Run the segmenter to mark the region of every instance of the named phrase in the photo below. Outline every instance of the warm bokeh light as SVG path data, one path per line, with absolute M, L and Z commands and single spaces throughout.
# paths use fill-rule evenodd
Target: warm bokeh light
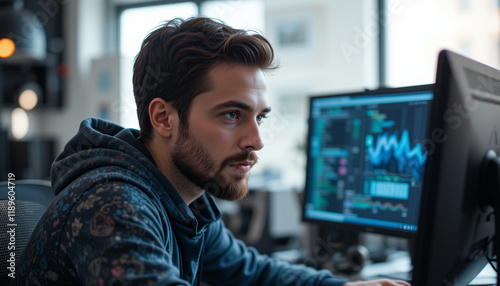
M 4 38 L 0 39 L 0 57 L 2 58 L 6 58 L 11 56 L 14 52 L 16 47 L 13 41 L 7 38 Z
M 17 108 L 12 111 L 11 120 L 11 128 L 13 137 L 18 140 L 21 139 L 27 135 L 29 128 L 29 119 L 27 114 L 24 110 L 20 108 Z
M 35 91 L 34 91 L 30 89 L 27 89 L 22 91 L 19 97 L 19 106 L 25 110 L 30 110 L 34 108 L 37 105 L 38 101 L 38 96 Z

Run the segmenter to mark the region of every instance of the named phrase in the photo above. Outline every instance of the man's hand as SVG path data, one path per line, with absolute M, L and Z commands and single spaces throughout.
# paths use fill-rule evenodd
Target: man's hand
M 394 280 L 384 279 L 381 279 L 377 280 L 367 281 L 351 282 L 347 282 L 343 285 L 345 286 L 411 286 L 410 284 L 404 281 Z

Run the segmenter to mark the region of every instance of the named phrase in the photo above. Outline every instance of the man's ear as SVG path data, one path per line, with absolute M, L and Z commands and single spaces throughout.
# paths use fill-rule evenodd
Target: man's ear
M 172 105 L 168 103 L 164 100 L 160 98 L 154 98 L 150 103 L 148 108 L 151 123 L 154 130 L 161 136 L 165 138 L 170 138 L 177 129 L 179 123 L 179 119 L 177 111 Z

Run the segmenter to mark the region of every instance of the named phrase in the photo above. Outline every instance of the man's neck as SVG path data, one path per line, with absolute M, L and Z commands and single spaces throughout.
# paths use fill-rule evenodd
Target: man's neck
M 159 147 L 155 145 L 154 140 L 150 140 L 149 142 L 145 142 L 146 147 L 150 153 L 156 165 L 160 171 L 170 182 L 174 187 L 181 197 L 186 204 L 189 205 L 203 194 L 204 190 L 186 178 L 178 169 L 173 162 L 171 155 L 168 151 L 163 151 L 168 148 L 156 148 Z

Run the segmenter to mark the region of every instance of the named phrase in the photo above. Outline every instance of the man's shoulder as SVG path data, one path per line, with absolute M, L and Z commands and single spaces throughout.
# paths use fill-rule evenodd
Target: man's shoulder
M 74 202 L 74 209 L 77 213 L 83 210 L 95 209 L 108 208 L 115 206 L 120 207 L 127 207 L 137 209 L 154 209 L 159 208 L 159 203 L 156 198 L 150 194 L 148 186 L 134 184 L 120 180 L 112 180 L 106 179 L 79 191 L 76 196 L 72 201 Z M 71 192 L 69 192 L 69 196 L 71 196 Z
M 140 235 L 146 231 L 150 231 L 157 234 L 162 237 L 166 238 L 171 227 L 167 214 L 158 201 L 150 196 L 136 185 L 121 181 L 111 180 L 103 180 L 103 181 L 83 190 L 79 190 L 75 192 L 76 196 L 72 196 L 71 191 L 67 189 L 66 198 L 62 197 L 53 213 L 65 218 L 60 225 L 64 232 L 68 232 L 67 237 L 77 236 L 81 236 L 97 238 L 102 238 L 119 235 L 132 234 Z M 62 215 L 59 211 L 66 212 L 66 215 Z
M 60 223 L 71 224 L 73 220 L 84 221 L 98 221 L 100 216 L 106 220 L 111 220 L 121 216 L 125 216 L 130 218 L 147 216 L 149 217 L 160 216 L 165 217 L 165 212 L 162 207 L 160 202 L 148 191 L 148 187 L 135 183 L 128 182 L 120 179 L 105 178 L 89 183 L 83 178 L 67 186 L 56 198 L 50 213 L 54 216 L 61 218 L 67 218 Z

